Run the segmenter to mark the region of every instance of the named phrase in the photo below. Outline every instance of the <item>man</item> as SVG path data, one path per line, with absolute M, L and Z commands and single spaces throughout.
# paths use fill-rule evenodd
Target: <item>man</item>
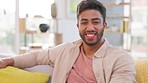
M 99 2 L 96 0 L 85 0 L 81 2 L 80 3 L 77 8 L 77 25 L 81 39 L 76 41 L 62 44 L 45 50 L 32 52 L 31 53 L 23 54 L 22 56 L 18 56 L 10 58 L 5 58 L 1 59 L 0 63 L 0 67 L 3 68 L 9 65 L 14 66 L 19 68 L 23 68 L 30 67 L 41 64 L 48 64 L 53 65 L 54 69 L 52 77 L 52 83 L 136 83 L 135 78 L 135 70 L 134 66 L 133 61 L 130 55 L 126 52 L 110 45 L 109 44 L 107 40 L 103 38 L 103 35 L 104 29 L 107 25 L 106 20 L 106 10 L 104 6 Z

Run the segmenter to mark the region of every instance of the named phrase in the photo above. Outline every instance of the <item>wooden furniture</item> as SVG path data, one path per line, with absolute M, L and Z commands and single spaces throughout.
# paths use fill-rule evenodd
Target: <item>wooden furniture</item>
M 36 22 L 32 24 L 30 22 L 31 22 L 30 19 L 27 18 L 20 18 L 19 20 L 20 28 L 20 37 L 21 35 L 20 40 L 21 44 L 20 49 L 20 53 L 24 53 L 30 51 L 42 49 L 54 46 L 59 44 L 62 43 L 62 33 L 50 32 L 49 29 L 45 32 L 41 32 L 39 28 L 39 25 L 44 23 L 43 17 L 42 20 L 35 19 L 34 21 Z M 28 26 L 27 21 L 27 19 L 28 19 L 30 24 L 29 25 L 31 26 Z M 47 20 L 46 21 L 47 23 Z

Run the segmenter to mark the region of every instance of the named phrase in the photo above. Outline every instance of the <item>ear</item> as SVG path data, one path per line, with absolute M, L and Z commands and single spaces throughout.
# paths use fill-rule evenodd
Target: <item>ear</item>
M 105 29 L 107 27 L 107 23 L 105 21 L 103 25 L 104 27 Z
M 77 24 L 77 28 L 79 28 L 78 22 Z

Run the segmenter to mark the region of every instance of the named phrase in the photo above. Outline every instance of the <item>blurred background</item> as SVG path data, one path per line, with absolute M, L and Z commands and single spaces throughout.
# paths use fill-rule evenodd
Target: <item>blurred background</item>
M 79 34 L 76 25 L 77 22 L 76 17 L 76 8 L 77 4 L 82 0 L 0 0 L 0 50 L 0 54 L 12 56 L 12 54 L 16 55 L 17 54 L 25 53 L 30 51 L 43 49 L 51 47 L 59 44 L 62 43 L 79 39 Z M 148 0 L 99 0 L 106 6 L 107 10 L 107 21 L 108 25 L 106 29 L 105 30 L 104 36 L 108 39 L 111 44 L 116 46 L 122 49 L 127 51 L 131 54 L 133 58 L 147 58 L 148 56 L 148 4 Z M 45 23 L 46 27 L 41 28 L 40 25 Z M 43 29 L 43 31 L 40 30 Z

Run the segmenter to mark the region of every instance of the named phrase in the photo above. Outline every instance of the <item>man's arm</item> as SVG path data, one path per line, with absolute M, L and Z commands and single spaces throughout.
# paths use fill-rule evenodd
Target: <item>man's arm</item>
M 136 73 L 134 63 L 132 57 L 129 55 L 123 55 L 122 57 L 118 58 L 118 59 L 115 64 L 114 66 L 113 73 L 112 74 L 110 83 L 136 83 L 136 81 L 135 77 Z
M 5 57 L 7 58 L 0 58 L 0 68 L 4 68 L 8 66 L 13 66 L 14 65 L 14 61 L 13 58 L 9 57 Z

